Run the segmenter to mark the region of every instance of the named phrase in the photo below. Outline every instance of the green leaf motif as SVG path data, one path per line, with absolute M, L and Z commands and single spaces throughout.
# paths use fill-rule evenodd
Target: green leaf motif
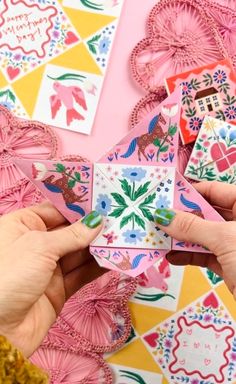
M 161 143 L 162 142 L 158 139 L 155 139 L 153 142 L 153 143 L 156 147 L 160 147 Z
M 223 103 L 226 105 L 231 105 L 235 103 L 236 102 L 236 98 L 235 96 L 231 96 L 228 94 L 227 94 L 225 99 L 223 99 Z
M 224 112 L 221 110 L 220 110 L 216 112 L 216 116 L 215 117 L 220 120 L 225 121 L 226 120 Z
M 122 190 L 124 191 L 125 195 L 129 197 L 131 200 L 131 187 L 126 179 L 122 179 L 124 180 L 119 180 L 121 184 Z
M 129 336 L 125 343 L 127 344 L 128 343 L 136 337 L 136 334 L 134 329 L 132 325 L 130 335 Z
M 193 89 L 196 91 L 200 88 L 201 82 L 200 82 L 195 78 L 196 79 L 192 79 L 190 83 L 191 83 Z
M 193 102 L 193 98 L 192 95 L 186 95 L 182 98 L 182 102 L 184 106 L 186 103 L 189 107 L 192 102 Z
M 152 204 L 156 197 L 156 193 L 151 194 L 153 195 L 148 195 L 139 206 L 144 206 L 150 204 Z
M 77 181 L 80 181 L 81 180 L 81 176 L 79 172 L 75 172 L 75 177 Z
M 134 212 L 134 218 L 137 225 L 141 227 L 145 230 L 145 223 L 143 219 L 136 214 Z
M 205 85 L 205 86 L 209 86 L 213 84 L 213 80 L 212 76 L 208 73 L 203 75 L 204 80 L 203 81 Z
M 177 125 L 175 124 L 176 125 L 171 125 L 168 130 L 168 134 L 172 137 L 176 134 L 177 130 Z
M 97 54 L 96 44 L 99 40 L 101 37 L 101 35 L 97 35 L 95 36 L 87 42 L 89 49 L 93 54 Z
M 58 77 L 53 77 L 48 75 L 46 76 L 52 80 L 62 81 L 65 80 L 73 80 L 84 81 L 81 79 L 86 79 L 86 76 L 81 75 L 72 73 L 66 73 Z
M 12 91 L 10 90 L 8 90 L 8 96 L 13 103 L 15 103 L 16 99 L 16 98 Z
M 223 279 L 212 271 L 208 269 L 207 271 L 207 275 L 210 280 L 212 283 L 212 284 L 216 285 L 219 282 L 223 281 Z
M 163 153 L 168 151 L 169 147 L 168 145 L 166 146 L 164 146 L 160 147 L 160 152 L 164 152 Z
M 127 207 L 119 207 L 115 209 L 113 209 L 115 210 L 111 212 L 108 216 L 117 218 L 121 216 L 126 208 Z
M 96 46 L 92 44 L 89 44 L 88 42 L 88 47 L 90 51 L 94 54 L 97 54 Z
M 192 117 L 196 115 L 196 108 L 195 107 L 191 108 L 189 106 L 189 108 L 185 110 L 185 113 L 186 117 Z
M 120 229 L 121 229 L 131 221 L 134 219 L 134 213 L 131 213 L 130 215 L 123 217 L 120 223 Z
M 175 299 L 176 298 L 172 295 L 168 294 L 155 294 L 157 295 L 153 294 L 154 295 L 143 294 L 138 292 L 135 296 L 135 298 L 143 301 L 148 301 L 152 302 L 157 301 L 165 297 L 169 297 L 173 299 Z
M 230 85 L 228 83 L 224 83 L 220 85 L 219 84 L 219 89 L 222 93 L 222 91 L 226 94 L 228 93 L 226 92 L 230 89 Z
M 200 145 L 197 141 L 196 145 L 195 149 L 196 147 L 196 150 L 201 150 L 202 148 L 201 143 Z
M 99 35 L 97 35 L 90 39 L 88 42 L 89 44 L 93 43 L 92 44 L 96 42 L 101 38 L 101 34 Z
M 139 384 L 148 384 L 140 375 L 131 371 L 121 370 L 118 371 L 122 374 L 119 376 L 124 377 L 125 377 Z
M 127 207 L 126 201 L 125 200 L 120 194 L 116 193 L 111 193 L 111 195 L 118 204 L 122 207 Z
M 144 217 L 148 219 L 149 221 L 153 222 L 154 220 L 154 218 L 150 210 L 148 209 L 150 208 L 145 207 L 140 205 L 139 208 L 141 211 Z
M 55 163 L 56 170 L 57 172 L 62 173 L 66 171 L 66 167 L 62 164 L 61 163 L 57 163 L 56 165 Z
M 68 188 L 72 189 L 72 187 L 73 189 L 76 183 L 76 180 L 72 179 L 68 181 Z
M 141 196 L 145 194 L 148 190 L 148 188 L 151 182 L 149 181 L 147 182 L 143 185 L 140 186 L 134 193 L 133 199 L 130 199 L 134 201 L 135 201 Z
M 102 11 L 104 9 L 102 5 L 100 4 L 98 4 L 89 0 L 80 0 L 80 1 L 84 6 L 94 10 Z

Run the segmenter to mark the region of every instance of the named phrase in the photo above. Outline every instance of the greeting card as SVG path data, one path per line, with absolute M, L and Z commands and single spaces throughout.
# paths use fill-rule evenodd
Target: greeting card
M 181 87 L 182 91 L 182 109 L 180 121 L 180 133 L 182 141 L 185 144 L 195 141 L 202 124 L 203 119 L 207 115 L 221 120 L 225 120 L 236 124 L 236 77 L 232 66 L 229 60 L 223 60 L 180 74 L 170 77 L 166 80 L 167 92 L 172 93 L 176 88 Z
M 191 156 L 185 171 L 185 176 L 195 180 L 210 180 L 208 181 L 216 180 L 226 182 L 234 185 L 236 181 L 236 169 L 235 165 L 236 161 L 236 126 L 207 116 L 204 120 Z
M 0 59 L 0 69 L 2 73 L 0 77 L 0 103 L 21 116 L 23 108 L 25 116 L 40 120 L 47 124 L 86 134 L 90 134 L 93 124 L 107 67 L 117 28 L 119 18 L 124 0 L 103 2 L 82 0 L 78 2 L 51 0 L 46 1 L 36 0 L 26 0 L 22 1 L 10 0 L 5 0 L 0 3 L 0 24 L 1 28 L 0 41 L 1 54 Z M 14 100 L 24 107 L 16 109 Z

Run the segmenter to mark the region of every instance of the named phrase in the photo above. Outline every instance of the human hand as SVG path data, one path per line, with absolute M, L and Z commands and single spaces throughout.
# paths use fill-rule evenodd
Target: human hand
M 66 226 L 66 221 L 60 213 L 48 202 L 34 207 L 20 210 L 0 218 L 0 334 L 6 336 L 10 342 L 20 349 L 28 358 L 40 344 L 50 327 L 54 323 L 66 300 L 77 291 L 80 287 L 94 279 L 104 272 L 89 253 L 87 246 L 98 234 L 101 229 L 101 223 L 102 219 L 100 215 L 86 216 L 85 220 Z
M 171 236 L 180 241 L 190 242 L 204 246 L 211 252 L 211 254 L 197 253 L 192 253 L 184 251 L 171 251 L 167 256 L 168 261 L 172 264 L 177 265 L 194 265 L 208 268 L 223 278 L 230 291 L 236 300 L 236 221 L 236 186 L 217 182 L 203 182 L 194 185 L 197 191 L 202 194 L 211 205 L 215 206 L 220 214 L 225 218 L 226 222 L 210 222 L 190 213 L 160 209 L 156 210 L 155 221 L 160 228 Z

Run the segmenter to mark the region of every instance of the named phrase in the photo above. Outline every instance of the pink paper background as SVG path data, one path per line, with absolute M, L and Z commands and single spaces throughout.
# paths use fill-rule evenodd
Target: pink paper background
M 61 150 L 63 154 L 78 154 L 86 156 L 92 161 L 98 160 L 104 154 L 127 133 L 129 126 L 129 117 L 134 106 L 145 93 L 135 82 L 132 78 L 130 69 L 129 60 L 131 52 L 135 45 L 142 39 L 145 34 L 146 19 L 153 6 L 156 4 L 156 0 L 148 0 L 140 2 L 136 0 L 125 0 L 121 18 L 114 45 L 99 104 L 92 132 L 90 136 L 58 129 L 56 130 L 61 140 L 62 144 Z

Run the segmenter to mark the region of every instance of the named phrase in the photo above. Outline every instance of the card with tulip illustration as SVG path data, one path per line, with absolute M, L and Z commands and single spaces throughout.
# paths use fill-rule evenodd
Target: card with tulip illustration
M 182 109 L 180 121 L 180 133 L 182 141 L 185 144 L 195 141 L 202 124 L 203 120 L 206 115 L 216 118 L 220 120 L 225 120 L 235 124 L 236 122 L 236 75 L 230 60 L 226 59 L 176 75 L 165 80 L 168 92 L 171 93 L 181 86 L 182 92 L 182 97 L 181 101 Z
M 216 180 L 232 184 L 236 184 L 236 126 L 207 116 L 204 120 L 191 156 L 185 171 L 185 176 L 194 180 L 206 180 L 211 181 Z

